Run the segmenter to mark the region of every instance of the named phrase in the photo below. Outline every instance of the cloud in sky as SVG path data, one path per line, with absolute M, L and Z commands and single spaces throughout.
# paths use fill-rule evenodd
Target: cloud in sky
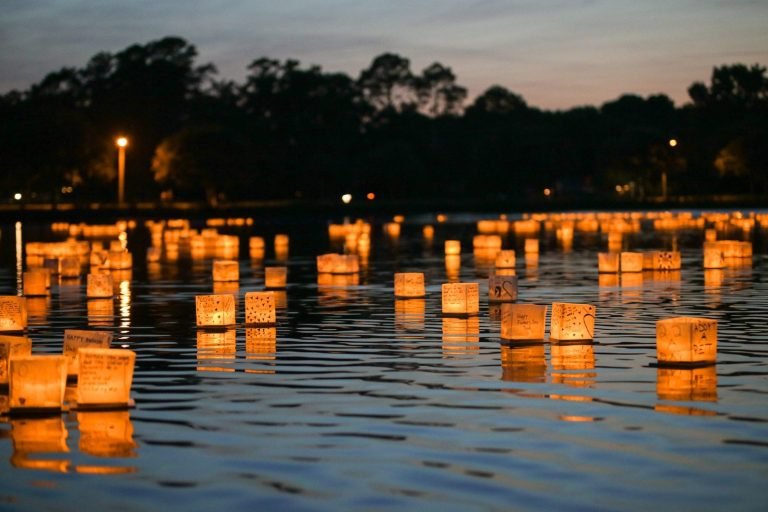
M 214 62 L 222 76 L 242 81 L 247 64 L 258 57 L 295 58 L 306 64 L 318 64 L 328 71 L 341 71 L 355 77 L 379 54 L 388 50 L 410 58 L 415 72 L 436 61 L 452 67 L 460 82 L 474 95 L 497 83 L 523 95 L 530 104 L 546 108 L 564 108 L 584 104 L 600 104 L 628 91 L 640 94 L 666 93 L 679 103 L 686 101 L 686 88 L 695 80 L 708 80 L 712 66 L 736 62 L 768 64 L 768 2 L 757 0 L 504 0 L 301 0 L 263 1 L 229 0 L 100 1 L 90 0 L 7 0 L 0 23 L 0 91 L 26 87 L 61 66 L 82 66 L 98 51 L 117 51 L 133 43 L 143 43 L 168 35 L 179 35 L 198 47 L 201 62 Z

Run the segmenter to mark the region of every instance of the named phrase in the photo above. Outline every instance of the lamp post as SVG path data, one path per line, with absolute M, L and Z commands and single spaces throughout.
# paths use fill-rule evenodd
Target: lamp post
M 667 199 L 667 172 L 666 167 L 662 170 L 661 179 L 661 191 L 662 199 L 665 200 Z M 670 148 L 675 148 L 679 142 L 673 138 L 668 140 L 668 144 Z
M 124 200 L 124 185 L 125 163 L 125 149 L 128 144 L 128 138 L 121 136 L 116 139 L 116 144 L 118 148 L 118 204 L 123 206 Z

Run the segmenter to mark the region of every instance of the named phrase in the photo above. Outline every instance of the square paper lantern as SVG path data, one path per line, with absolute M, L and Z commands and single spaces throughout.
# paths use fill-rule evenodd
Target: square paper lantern
M 461 244 L 459 240 L 446 240 L 444 245 L 445 255 L 459 255 L 461 252 Z
M 26 330 L 27 326 L 27 313 L 26 300 L 24 297 L 12 296 L 0 296 L 0 332 L 17 332 Z
M 720 242 L 705 242 L 703 247 L 704 257 L 703 265 L 705 269 L 721 268 L 725 268 L 725 256 Z
M 395 273 L 394 293 L 396 298 L 418 298 L 425 297 L 425 285 L 424 274 L 420 272 L 410 272 L 406 273 Z
M 86 406 L 91 407 L 103 407 L 128 406 L 130 402 L 130 393 L 133 377 L 136 356 L 135 352 L 125 349 L 95 348 L 79 348 L 78 357 L 80 364 L 77 389 L 77 403 L 78 407 Z
M 518 278 L 514 275 L 510 276 L 500 275 L 493 275 L 489 277 L 489 301 L 494 302 L 513 302 L 517 300 L 518 294 Z
M 717 320 L 705 318 L 691 317 L 676 317 L 657 321 L 656 327 L 657 358 L 660 363 L 683 364 L 702 364 L 715 363 L 717 355 Z
M 32 297 L 39 296 L 45 296 L 49 295 L 49 289 L 47 283 L 48 274 L 38 270 L 35 270 L 23 273 L 23 290 L 24 296 Z
M 516 256 L 514 250 L 501 250 L 496 254 L 495 261 L 495 267 L 498 269 L 514 269 L 516 262 Z
M 276 310 L 275 293 L 270 291 L 265 292 L 248 292 L 245 296 L 245 323 L 248 325 L 271 325 L 276 323 Z
M 527 238 L 529 239 L 525 239 L 524 252 L 528 254 L 539 254 L 539 239 Z
M 287 285 L 287 267 L 282 266 L 278 267 L 264 267 L 265 281 L 265 287 L 269 289 L 284 289 Z
M 553 340 L 589 340 L 593 339 L 596 309 L 594 305 L 573 303 L 552 303 L 552 310 L 550 328 L 550 338 Z
M 652 251 L 644 254 L 643 270 L 681 270 L 681 254 L 677 251 Z
M 109 251 L 109 268 L 115 270 L 124 270 L 132 268 L 132 254 L 127 251 Z
M 545 335 L 546 313 L 548 308 L 546 305 L 524 304 L 503 304 L 501 307 L 501 338 L 507 340 L 523 341 L 526 340 L 543 340 Z
M 60 274 L 62 278 L 76 278 L 80 276 L 81 270 L 81 266 L 79 257 L 75 256 L 65 256 L 60 259 Z
M 212 267 L 213 281 L 216 282 L 220 282 L 239 281 L 239 264 L 237 261 L 227 260 L 215 260 Z
M 234 325 L 236 320 L 236 307 L 235 296 L 228 294 L 222 294 L 218 295 L 198 295 L 195 297 L 196 301 L 196 325 L 199 327 L 222 327 Z
M 637 252 L 620 252 L 620 268 L 622 273 L 627 272 L 642 272 L 643 268 L 643 253 Z
M 12 336 L 0 335 L 0 385 L 6 385 L 9 383 L 10 367 L 10 360 L 19 357 L 31 356 L 31 341 L 28 337 L 18 336 Z
M 91 273 L 87 275 L 87 290 L 86 294 L 88 299 L 95 298 L 112 298 L 114 295 L 114 280 L 112 275 L 107 273 L 99 273 L 97 274 Z
M 620 266 L 620 257 L 618 253 L 613 252 L 609 252 L 605 253 L 601 252 L 602 253 L 598 253 L 598 273 L 615 273 L 619 272 Z
M 74 377 L 78 375 L 79 369 L 78 350 L 81 348 L 109 348 L 114 334 L 110 331 L 77 330 L 69 329 L 64 331 L 63 354 L 67 359 L 67 375 Z
M 424 239 L 428 241 L 431 241 L 434 237 L 434 227 L 430 225 L 425 225 L 422 229 L 422 234 Z
M 444 283 L 442 286 L 442 311 L 444 315 L 458 315 L 462 316 L 475 315 L 479 313 L 479 283 Z
M 66 386 L 66 358 L 62 355 L 32 355 L 25 357 L 13 358 L 10 362 L 9 395 L 9 406 L 11 410 L 50 409 L 61 410 Z
M 289 246 L 289 239 L 290 241 L 289 235 L 285 234 L 276 234 L 274 238 L 274 247 L 277 248 L 279 247 L 287 250 Z
M 335 265 L 335 261 L 337 254 L 333 253 L 329 253 L 316 256 L 317 273 L 322 274 L 331 274 L 333 271 Z

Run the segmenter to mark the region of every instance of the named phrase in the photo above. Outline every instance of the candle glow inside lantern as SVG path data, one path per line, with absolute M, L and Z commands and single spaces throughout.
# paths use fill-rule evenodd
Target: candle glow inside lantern
M 87 275 L 87 290 L 86 294 L 87 298 L 110 298 L 114 296 L 114 280 L 112 275 L 108 273 L 99 273 L 97 274 L 91 273 Z
M 535 238 L 526 238 L 524 244 L 524 252 L 527 254 L 538 254 L 540 246 L 539 239 Z
M 717 354 L 717 320 L 697 317 L 676 317 L 657 321 L 656 330 L 657 358 L 660 364 L 664 363 L 671 364 L 711 364 L 716 362 Z
M 282 266 L 264 267 L 265 283 L 265 287 L 269 289 L 284 289 L 287 285 L 287 267 Z
M 226 260 L 214 260 L 212 268 L 213 282 L 235 282 L 239 281 L 239 265 L 238 261 Z
M 47 284 L 48 274 L 39 270 L 28 271 L 23 273 L 23 292 L 25 296 L 33 297 L 36 296 L 45 296 L 49 295 L 49 288 Z
M 460 255 L 461 251 L 461 244 L 459 240 L 446 240 L 444 246 L 445 255 Z
M 270 291 L 265 292 L 248 292 L 245 296 L 245 323 L 248 325 L 272 325 L 276 323 L 276 308 L 275 293 Z
M 77 407 L 126 407 L 130 405 L 130 391 L 133 378 L 136 354 L 132 350 L 122 349 L 98 348 L 80 348 L 78 352 L 79 366 L 79 372 L 77 390 Z
M 637 252 L 620 252 L 620 268 L 622 273 L 629 272 L 642 272 L 643 268 L 643 253 Z
M 24 357 L 12 358 L 10 362 L 9 393 L 9 406 L 11 410 L 62 409 L 66 383 L 66 358 L 62 355 L 32 355 Z
M 596 309 L 594 305 L 571 303 L 558 303 L 556 302 L 552 304 L 552 310 L 550 328 L 550 338 L 553 340 L 589 340 L 593 339 Z
M 488 285 L 489 293 L 489 301 L 494 302 L 513 302 L 517 300 L 518 296 L 518 278 L 514 275 L 509 276 L 505 275 L 490 275 Z
M 31 355 L 31 341 L 28 337 L 20 336 L 14 336 L 0 335 L 0 385 L 6 385 L 9 383 L 10 369 L 10 361 L 15 358 L 20 357 L 26 357 Z
M 235 296 L 228 294 L 222 294 L 218 295 L 198 295 L 195 297 L 196 301 L 196 325 L 199 327 L 224 327 L 234 325 L 236 320 L 236 305 Z
M 516 264 L 516 256 L 514 250 L 501 250 L 496 254 L 495 261 L 495 267 L 498 269 L 514 269 Z
M 0 332 L 17 332 L 26 330 L 28 323 L 26 300 L 24 297 L 12 296 L 0 296 Z
M 618 253 L 612 252 L 599 252 L 598 255 L 598 273 L 615 273 L 619 272 L 620 266 L 620 257 Z
M 477 315 L 479 312 L 479 283 L 444 283 L 442 286 L 442 313 L 445 315 L 453 315 L 464 316 Z
M 109 348 L 113 337 L 113 333 L 109 331 L 102 331 L 80 330 L 67 329 L 64 333 L 63 354 L 67 359 L 67 373 L 68 377 L 76 377 L 79 373 L 79 365 L 78 350 L 81 348 Z
M 547 305 L 523 304 L 502 304 L 501 309 L 501 338 L 507 340 L 519 341 L 534 340 L 543 340 L 545 333 Z
M 394 286 L 394 294 L 396 298 L 422 298 L 426 296 L 424 274 L 420 272 L 409 272 L 407 273 L 395 273 Z

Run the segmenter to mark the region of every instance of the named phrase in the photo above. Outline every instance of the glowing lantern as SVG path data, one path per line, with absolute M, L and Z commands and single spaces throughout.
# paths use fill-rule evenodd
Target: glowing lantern
M 550 328 L 550 338 L 553 340 L 589 340 L 593 339 L 596 307 L 588 304 L 564 303 L 556 303 L 552 303 L 552 310 Z
M 681 270 L 681 254 L 677 251 L 653 251 L 643 254 L 643 270 Z
M 434 227 L 430 225 L 425 225 L 422 229 L 423 238 L 428 241 L 432 240 L 434 236 Z
M 500 344 L 501 356 L 502 380 L 506 381 L 523 382 L 546 382 L 546 371 L 547 367 L 545 357 L 545 349 L 543 344 L 536 344 L 520 346 L 515 346 Z
M 109 348 L 112 341 L 113 336 L 112 332 L 108 331 L 74 330 L 69 329 L 64 331 L 63 354 L 67 359 L 67 375 L 73 377 L 79 375 L 79 367 L 78 350 L 81 348 Z
M 524 251 L 526 254 L 539 254 L 539 239 L 527 238 L 525 240 Z
M 411 272 L 407 273 L 396 273 L 394 281 L 394 294 L 396 298 L 418 298 L 425 297 L 425 285 L 424 274 L 419 272 Z
M 160 261 L 161 257 L 161 251 L 160 247 L 151 246 L 153 247 L 148 247 L 146 255 L 146 259 L 148 263 L 156 263 Z
M 263 237 L 254 236 L 249 238 L 249 254 L 251 259 L 259 260 L 264 259 L 265 247 L 265 242 Z
M 110 298 L 114 296 L 114 280 L 112 274 L 94 274 L 92 273 L 87 275 L 87 293 L 86 291 L 87 298 Z
M 521 304 L 502 304 L 501 309 L 501 338 L 507 340 L 521 341 L 530 340 L 543 340 L 545 332 L 547 305 Z
M 136 353 L 130 350 L 124 349 L 96 348 L 80 348 L 78 352 L 79 368 L 77 391 L 77 407 L 126 407 L 130 405 L 130 391 L 133 377 Z
M 29 297 L 40 296 L 45 296 L 49 295 L 49 290 L 47 284 L 47 280 L 50 274 L 37 270 L 23 273 L 23 291 L 24 295 Z
M 132 268 L 132 254 L 127 251 L 109 251 L 109 268 L 113 270 L 123 270 Z
M 479 283 L 444 283 L 442 286 L 442 311 L 444 315 L 463 315 L 461 316 L 475 315 L 479 313 Z
M 501 237 L 498 235 L 477 235 L 473 237 L 473 248 L 478 249 L 493 249 L 497 251 L 501 249 L 502 243 Z
M 459 240 L 446 240 L 444 245 L 445 255 L 460 255 L 461 251 L 461 244 Z
M 235 324 L 236 312 L 236 304 L 234 295 L 224 294 L 219 295 L 196 295 L 196 325 L 199 327 L 225 327 Z
M 725 257 L 720 242 L 705 242 L 703 247 L 704 253 L 704 258 L 703 265 L 705 269 L 716 269 L 725 267 Z
M 657 358 L 659 363 L 686 364 L 700 364 L 715 363 L 717 355 L 717 320 L 705 318 L 691 317 L 676 317 L 657 321 L 656 329 Z
M 495 261 L 495 267 L 498 269 L 514 269 L 516 264 L 516 256 L 514 250 L 501 250 L 496 254 Z
M 389 237 L 396 238 L 400 236 L 401 228 L 401 224 L 394 222 L 389 223 L 384 223 L 384 231 Z
M 598 255 L 598 273 L 615 273 L 619 272 L 620 266 L 620 258 L 619 254 L 614 252 L 610 252 L 606 253 L 600 252 Z
M 289 236 L 286 234 L 276 234 L 274 238 L 274 242 L 275 258 L 282 261 L 288 259 L 289 243 Z
M 65 256 L 59 259 L 60 274 L 62 278 L 76 278 L 80 276 L 81 268 L 80 261 L 79 257 L 75 256 Z
M 328 254 L 318 255 L 316 259 L 318 273 L 344 274 L 359 273 L 359 257 L 356 255 L 346 255 L 332 253 Z
M 9 406 L 11 410 L 62 409 L 63 401 L 66 384 L 66 360 L 65 356 L 49 355 L 31 355 L 25 357 L 11 358 L 10 363 L 9 392 Z
M 622 273 L 629 272 L 642 272 L 643 268 L 643 254 L 639 252 L 620 252 L 620 268 Z
M 248 325 L 271 325 L 276 323 L 276 310 L 275 293 L 270 291 L 265 292 L 248 292 L 245 296 L 245 323 Z
M 27 318 L 27 313 L 26 300 L 24 297 L 12 296 L 0 296 L 0 332 L 12 332 L 25 331 L 28 325 Z
M 717 375 L 715 364 L 704 367 L 694 368 L 679 368 L 657 367 L 657 397 L 662 400 L 687 401 L 706 401 L 713 402 L 717 401 Z
M 717 233 L 716 229 L 706 229 L 705 232 L 705 238 L 704 238 L 706 242 L 713 242 L 717 240 Z
M 125 410 L 118 410 L 114 411 L 78 411 L 77 415 L 78 429 L 80 433 L 78 447 L 81 452 L 97 457 L 121 458 L 134 457 L 135 453 L 136 443 L 133 439 L 133 428 L 129 412 Z M 127 471 L 133 471 L 133 468 L 123 468 L 116 466 L 88 466 L 88 473 L 113 473 Z M 83 468 L 79 467 L 77 471 L 81 472 Z
M 613 252 L 617 252 L 621 250 L 623 234 L 622 231 L 608 231 L 608 247 L 609 251 Z
M 287 285 L 287 267 L 280 266 L 282 267 L 264 267 L 265 281 L 265 287 L 269 289 L 284 289 Z
M 0 385 L 6 385 L 9 383 L 10 369 L 10 362 L 13 358 L 31 356 L 31 341 L 28 337 L 0 335 Z
M 517 300 L 518 294 L 518 278 L 514 275 L 510 276 L 500 275 L 493 275 L 489 277 L 489 301 L 496 302 L 513 302 Z
M 231 281 L 239 281 L 239 264 L 237 261 L 227 260 L 214 260 L 212 269 L 213 279 L 214 282 Z

